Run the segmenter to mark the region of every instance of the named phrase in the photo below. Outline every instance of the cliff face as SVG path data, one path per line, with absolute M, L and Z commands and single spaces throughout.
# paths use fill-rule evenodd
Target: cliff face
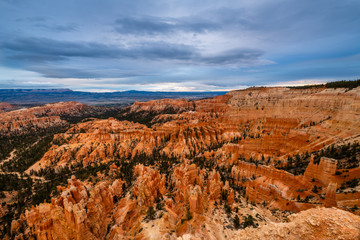
M 194 106 L 193 102 L 190 101 L 185 99 L 173 100 L 175 99 L 162 99 L 160 100 L 154 100 L 146 102 L 135 102 L 132 106 L 128 107 L 128 114 L 135 113 L 143 112 L 144 113 L 149 112 L 157 114 L 163 113 L 167 111 L 170 113 L 177 113 L 194 110 Z
M 358 172 L 359 168 L 351 169 L 351 171 L 338 169 L 336 167 L 336 160 L 323 157 L 318 164 L 314 164 L 312 159 L 307 167 L 304 175 L 295 176 L 285 171 L 276 169 L 272 167 L 252 164 L 244 162 L 240 162 L 232 167 L 231 174 L 236 184 L 242 185 L 246 186 L 246 195 L 250 201 L 257 203 L 265 203 L 271 208 L 277 208 L 297 212 L 311 208 L 318 205 L 323 205 L 327 207 L 345 206 L 352 207 L 358 204 L 358 193 L 349 192 L 345 199 L 341 193 L 337 193 L 337 188 L 343 183 L 349 180 L 358 177 L 353 174 Z M 336 171 L 340 172 L 344 171 L 350 174 L 340 177 L 336 175 Z M 311 201 L 302 201 L 307 198 L 311 199 Z M 323 197 L 318 196 L 322 193 Z
M 43 106 L 30 108 L 26 109 L 21 109 L 13 111 L 0 113 L 0 133 L 4 135 L 15 134 L 22 134 L 30 132 L 35 132 L 40 129 L 44 129 L 52 127 L 61 126 L 66 124 L 66 121 L 60 119 L 61 116 L 80 116 L 83 111 L 88 107 L 83 104 L 75 102 L 67 102 L 65 103 L 60 103 L 48 104 Z
M 64 144 L 55 145 L 41 162 L 55 162 L 61 165 L 73 161 L 81 160 L 85 166 L 97 159 L 110 159 L 116 157 L 125 157 L 141 154 L 150 155 L 154 148 L 169 156 L 173 155 L 179 157 L 192 157 L 199 154 L 221 149 L 226 156 L 233 155 L 258 158 L 264 157 L 281 158 L 291 154 L 315 151 L 339 140 L 355 136 L 360 130 L 359 118 L 360 108 L 359 92 L 356 88 L 350 91 L 321 89 L 295 90 L 284 88 L 265 88 L 229 92 L 223 96 L 191 102 L 187 100 L 159 100 L 142 103 L 136 103 L 123 114 L 141 115 L 151 112 L 162 113 L 167 109 L 173 109 L 171 114 L 160 114 L 153 118 L 153 125 L 149 128 L 144 125 L 127 122 L 120 122 L 114 119 L 92 121 L 78 124 L 70 129 L 64 134 L 55 136 L 55 140 Z M 344 130 L 342 126 L 348 126 Z
M 179 100 L 159 100 L 142 103 L 138 102 L 127 109 L 127 114 L 146 114 L 150 112 L 158 114 L 152 121 L 153 125 L 149 127 L 142 124 L 118 120 L 111 118 L 104 120 L 94 120 L 77 124 L 63 134 L 59 134 L 54 137 L 54 145 L 39 162 L 27 170 L 28 174 L 32 170 L 37 171 L 44 168 L 80 164 L 84 166 L 99 162 L 106 162 L 121 158 L 133 158 L 138 155 L 151 156 L 155 150 L 169 157 L 173 156 L 179 158 L 202 156 L 208 161 L 223 165 L 235 165 L 232 170 L 232 175 L 239 185 L 241 178 L 249 179 L 253 176 L 260 179 L 251 180 L 244 185 L 247 189 L 246 193 L 251 201 L 260 202 L 264 199 L 273 207 L 295 211 L 306 209 L 313 205 L 301 201 L 310 196 L 316 204 L 325 202 L 310 190 L 317 184 L 325 190 L 332 181 L 339 185 L 347 179 L 335 179 L 336 165 L 334 161 L 322 159 L 318 166 L 311 161 L 305 172 L 305 177 L 292 175 L 272 167 L 252 165 L 238 160 L 240 156 L 257 158 L 268 157 L 281 159 L 293 153 L 317 150 L 340 139 L 349 138 L 359 131 L 359 89 L 348 91 L 341 89 L 336 90 L 320 89 L 296 90 L 284 88 L 262 88 L 229 92 L 227 95 L 197 101 Z M 193 190 L 193 199 L 197 198 L 197 190 Z M 346 129 L 339 131 L 346 124 Z
M 345 208 L 351 208 L 359 205 L 360 201 L 360 194 L 357 189 L 353 189 L 345 193 L 337 192 L 338 188 L 344 183 L 355 179 L 359 176 L 360 168 L 346 169 L 337 169 L 337 160 L 323 157 L 318 164 L 314 164 L 313 160 L 311 160 L 304 174 L 305 178 L 309 180 L 318 182 L 326 189 L 325 196 L 324 206 L 329 207 L 335 207 L 337 206 Z
M 253 239 L 296 239 L 296 235 L 303 238 L 344 239 L 359 235 L 359 218 L 352 214 L 333 209 L 309 209 L 321 206 L 349 209 L 360 203 L 357 188 L 346 188 L 346 192 L 339 192 L 339 186 L 358 177 L 360 168 L 338 169 L 334 159 L 321 158 L 319 165 L 310 160 L 304 175 L 296 175 L 274 168 L 281 165 L 289 155 L 317 151 L 333 143 L 358 140 L 360 129 L 360 89 L 324 89 L 252 88 L 247 90 L 233 91 L 223 96 L 195 101 L 181 100 L 159 100 L 142 103 L 138 102 L 124 110 L 121 115 L 135 121 L 120 121 L 113 118 L 103 119 L 92 119 L 72 125 L 65 133 L 55 135 L 51 149 L 36 163 L 25 172 L 30 173 L 41 170 L 67 168 L 71 170 L 90 166 L 105 166 L 106 170 L 101 170 L 84 182 L 72 178 L 60 197 L 53 198 L 52 202 L 34 207 L 23 216 L 23 224 L 40 239 L 174 239 L 178 237 L 185 239 L 195 238 L 222 239 L 228 238 Z M 234 226 L 236 217 L 240 219 L 240 228 L 248 224 L 260 229 L 237 230 Z M 290 223 L 280 223 L 290 214 L 286 211 L 300 212 L 289 218 Z M 117 178 L 121 175 L 126 177 L 126 183 Z M 137 123 L 145 119 L 149 120 L 145 124 Z M 58 113 L 46 117 L 59 117 Z M 347 223 L 346 227 L 341 228 L 341 223 Z
M 230 109 L 227 114 L 232 121 L 250 121 L 250 128 L 252 122 L 259 131 L 260 135 L 266 135 L 260 139 L 250 140 L 240 143 L 244 150 L 242 153 L 246 153 L 247 149 L 253 152 L 275 155 L 282 155 L 297 152 L 314 151 L 319 149 L 338 140 L 347 138 L 356 135 L 355 133 L 359 132 L 360 92 L 359 88 L 353 89 L 349 91 L 345 89 L 305 89 L 305 90 L 282 88 L 260 88 L 229 92 L 231 97 L 228 103 Z
M 152 122 L 160 124 L 164 122 L 176 122 L 176 124 L 187 123 L 196 123 L 197 127 L 205 123 L 206 127 L 212 124 L 214 128 L 224 128 L 231 134 L 233 139 L 237 139 L 238 148 L 237 153 L 248 157 L 252 155 L 258 157 L 262 154 L 277 157 L 302 152 L 318 150 L 332 143 L 355 136 L 359 130 L 360 94 L 359 88 L 353 89 L 349 91 L 345 89 L 324 89 L 320 88 L 312 89 L 264 88 L 253 88 L 245 90 L 233 91 L 223 96 L 203 100 L 193 101 L 193 107 L 186 107 L 187 102 L 181 101 L 173 105 L 177 114 L 164 114 L 156 116 Z M 164 101 L 143 103 L 147 109 L 154 109 L 160 113 L 159 109 L 171 108 L 168 101 Z M 142 114 L 144 108 L 139 108 L 139 103 L 130 109 L 132 114 L 138 113 Z M 189 127 L 196 129 L 196 125 Z
M 304 174 L 304 176 L 310 180 L 313 179 L 319 180 L 321 183 L 327 186 L 330 183 L 335 181 L 335 173 L 337 168 L 337 164 L 336 160 L 322 157 L 319 164 L 314 164 L 313 160 L 311 160 Z
M 278 170 L 272 167 L 264 166 L 255 166 L 257 165 L 243 162 L 239 162 L 239 164 L 232 167 L 231 174 L 237 184 L 241 184 L 243 179 L 248 180 L 245 182 L 246 190 L 246 195 L 250 201 L 254 201 L 256 203 L 263 203 L 267 204 L 272 208 L 276 208 L 298 212 L 309 208 L 314 207 L 310 204 L 301 202 L 296 197 L 304 198 L 311 194 L 312 183 L 302 176 L 295 176 L 282 170 Z
M 337 206 L 336 197 L 337 184 L 335 183 L 331 183 L 327 186 L 326 191 L 326 198 L 324 202 L 324 206 L 327 207 L 335 207 Z

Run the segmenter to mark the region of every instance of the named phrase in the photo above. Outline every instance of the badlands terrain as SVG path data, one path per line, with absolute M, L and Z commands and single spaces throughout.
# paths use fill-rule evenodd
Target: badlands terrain
M 360 144 L 360 92 L 359 81 L 355 81 L 355 86 L 346 84 L 331 84 L 292 88 L 281 87 L 267 88 L 262 87 L 231 91 L 224 95 L 197 100 L 177 99 L 163 99 L 144 102 L 135 102 L 130 106 L 123 108 L 92 107 L 78 102 L 63 102 L 22 109 L 7 103 L 0 103 L 0 237 L 4 239 L 209 239 L 360 239 Z

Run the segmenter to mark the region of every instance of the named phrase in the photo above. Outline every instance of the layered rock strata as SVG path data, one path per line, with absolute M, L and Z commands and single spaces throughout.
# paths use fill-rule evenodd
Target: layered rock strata
M 40 129 L 44 129 L 52 127 L 61 126 L 67 123 L 65 122 L 67 121 L 61 120 L 60 116 L 80 116 L 82 112 L 89 108 L 85 105 L 77 102 L 68 102 L 64 103 L 59 103 L 49 104 L 42 106 L 25 109 L 26 108 L 12 111 L 0 113 L 0 134 L 7 135 L 12 134 L 16 134 L 18 135 L 31 132 L 35 132 Z

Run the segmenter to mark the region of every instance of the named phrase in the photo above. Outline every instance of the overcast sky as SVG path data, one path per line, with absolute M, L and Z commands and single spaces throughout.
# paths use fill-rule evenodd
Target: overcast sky
M 203 90 L 224 90 L 242 88 L 247 86 L 284 85 L 291 85 L 322 82 L 345 79 L 352 80 L 360 78 L 360 0 L 220 0 L 140 0 L 0 0 L 0 88 L 70 88 L 76 90 L 99 91 L 124 90 L 182 91 Z

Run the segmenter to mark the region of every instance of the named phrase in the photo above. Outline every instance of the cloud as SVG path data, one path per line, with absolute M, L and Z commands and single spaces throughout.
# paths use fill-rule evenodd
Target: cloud
M 99 88 L 111 89 L 126 83 L 129 89 L 133 84 L 139 90 L 141 86 L 158 88 L 171 87 L 171 83 L 176 83 L 180 87 L 183 82 L 187 82 L 186 87 L 199 89 L 211 86 L 230 89 L 234 86 L 270 85 L 279 82 L 295 81 L 303 79 L 344 79 L 358 77 L 360 68 L 359 61 L 360 47 L 358 43 L 360 19 L 357 13 L 360 8 L 360 1 L 354 0 L 329 2 L 325 0 L 310 1 L 282 0 L 267 1 L 263 0 L 256 1 L 244 0 L 235 1 L 227 0 L 218 1 L 212 0 L 196 1 L 186 0 L 176 1 L 158 0 L 122 1 L 112 0 L 100 2 L 96 0 L 66 0 L 54 2 L 35 0 L 31 1 L 19 0 L 0 0 L 0 30 L 0 66 L 15 70 L 6 74 L 1 70 L 0 82 L 10 79 L 24 80 L 21 71 L 33 73 L 28 82 L 42 81 L 51 83 L 55 79 L 58 83 L 66 80 L 67 87 L 73 88 L 87 82 Z
M 9 41 L 0 42 L 0 46 L 5 49 L 11 51 L 10 55 L 15 57 L 28 56 L 35 56 L 44 57 L 48 57 L 55 56 L 59 58 L 66 57 L 114 57 L 119 54 L 118 49 L 115 49 L 108 45 L 90 42 L 79 42 L 61 41 L 45 38 L 20 38 Z
M 59 83 L 55 83 L 47 81 L 31 81 L 11 80 L 6 80 L 4 81 L 0 81 L 0 89 L 8 89 L 19 88 L 23 89 L 30 88 L 28 89 L 37 88 L 63 88 L 64 86 L 63 84 Z
M 157 34 L 166 34 L 173 33 L 178 31 L 198 33 L 202 33 L 211 30 L 215 30 L 220 27 L 216 23 L 204 20 L 193 18 L 168 18 L 149 16 L 136 16 L 134 17 L 127 16 L 119 18 L 115 21 L 115 27 L 116 31 L 122 34 L 148 34 L 152 35 Z
M 15 19 L 15 22 L 24 23 L 29 24 L 35 27 L 49 31 L 56 32 L 69 32 L 76 31 L 78 27 L 77 24 L 73 23 L 63 24 L 53 23 L 53 19 L 41 16 L 36 16 L 38 17 L 23 17 Z
M 251 66 L 271 64 L 275 62 L 273 62 L 268 60 L 262 60 L 261 58 L 264 54 L 265 52 L 261 50 L 255 49 L 232 49 L 213 56 L 202 57 L 200 58 L 200 62 L 206 63 L 212 65 L 221 65 L 234 64 L 242 66 Z
M 50 31 L 57 32 L 72 32 L 77 30 L 77 25 L 72 23 L 70 24 L 65 25 L 55 24 L 50 24 L 38 23 L 34 26 Z
M 63 61 L 69 61 L 76 58 L 105 59 L 128 59 L 150 61 L 170 61 L 178 64 L 207 65 L 234 65 L 247 66 L 268 64 L 272 62 L 260 59 L 264 52 L 260 50 L 252 49 L 235 49 L 210 55 L 203 55 L 200 50 L 192 46 L 181 44 L 174 44 L 166 42 L 146 42 L 126 47 L 124 46 L 110 45 L 93 42 L 79 42 L 61 41 L 44 38 L 21 38 L 13 40 L 1 42 L 0 45 L 4 50 L 5 56 L 13 61 L 31 65 L 34 70 L 42 69 L 40 72 L 50 77 L 59 76 L 63 75 L 68 78 L 68 73 L 73 73 L 77 76 L 82 78 L 91 76 L 102 77 L 97 74 L 88 74 L 87 71 L 64 68 L 63 74 L 60 73 L 59 68 L 43 71 L 47 65 L 39 67 L 34 67 L 36 63 L 40 64 Z
M 79 42 L 61 41 L 44 38 L 21 38 L 16 40 L 2 42 L 0 45 L 3 49 L 8 50 L 8 55 L 14 59 L 24 59 L 29 58 L 32 60 L 36 60 L 36 56 L 40 61 L 45 60 L 62 60 L 65 58 L 75 57 L 94 58 L 127 58 L 138 59 L 142 58 L 147 59 L 190 59 L 193 54 L 194 50 L 192 47 L 180 44 L 172 44 L 164 42 L 155 42 L 139 44 L 139 45 L 131 47 L 127 47 L 103 44 L 94 42 Z

